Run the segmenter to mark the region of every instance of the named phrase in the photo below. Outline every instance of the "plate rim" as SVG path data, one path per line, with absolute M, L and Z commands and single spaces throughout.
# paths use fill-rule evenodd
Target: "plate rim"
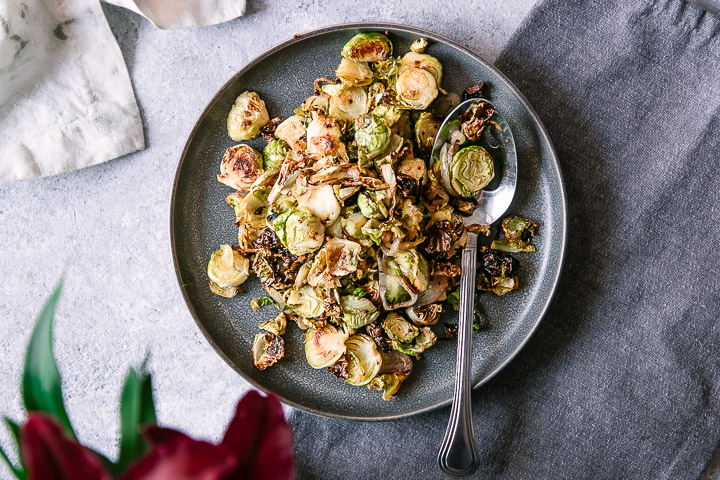
M 199 115 L 188 136 L 180 156 L 173 182 L 170 205 L 170 230 L 171 250 L 176 278 L 185 303 L 196 324 L 214 350 L 236 372 L 253 387 L 267 395 L 272 394 L 284 404 L 307 413 L 331 419 L 372 422 L 403 419 L 430 412 L 451 405 L 452 395 L 446 400 L 404 413 L 378 416 L 364 416 L 336 414 L 299 404 L 272 391 L 248 376 L 220 349 L 202 323 L 189 298 L 180 270 L 175 237 L 175 221 L 176 205 L 180 175 L 190 147 L 198 131 L 200 124 L 225 90 L 236 80 L 260 62 L 280 51 L 300 41 L 333 32 L 355 29 L 378 30 L 392 30 L 424 36 L 443 43 L 479 62 L 496 74 L 529 112 L 532 119 L 539 128 L 542 140 L 548 145 L 560 191 L 561 239 L 558 260 L 558 268 L 551 284 L 550 293 L 542 307 L 539 315 L 527 334 L 501 364 L 473 385 L 473 389 L 477 389 L 491 379 L 510 363 L 529 340 L 544 317 L 551 302 L 555 295 L 564 264 L 567 236 L 567 197 L 565 185 L 555 147 L 544 125 L 536 112 L 524 95 L 505 74 L 472 50 L 447 37 L 425 29 L 406 25 L 384 22 L 354 22 L 331 25 L 298 34 L 266 50 L 245 64 L 227 81 L 218 89 Z

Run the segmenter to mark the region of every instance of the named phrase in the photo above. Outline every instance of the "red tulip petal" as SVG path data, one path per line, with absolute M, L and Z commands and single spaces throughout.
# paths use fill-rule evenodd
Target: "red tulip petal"
M 157 445 L 145 456 L 131 466 L 121 479 L 128 480 L 220 480 L 237 466 L 237 460 L 234 454 L 223 447 L 200 441 L 196 441 L 178 432 L 173 432 L 176 436 L 173 440 Z
M 91 452 L 80 445 L 65 434 L 62 427 L 53 418 L 38 412 L 31 412 L 27 421 L 20 431 L 20 445 L 22 458 L 28 472 L 28 480 L 74 480 L 78 479 L 89 480 L 110 480 L 111 476 L 104 469 L 99 459 Z
M 179 431 L 173 429 L 161 427 L 154 425 L 149 425 L 141 427 L 141 435 L 150 447 L 154 447 L 166 444 L 181 439 L 190 439 L 187 435 Z
M 238 404 L 235 416 L 229 425 L 221 444 L 236 454 L 240 461 L 232 476 L 227 478 L 237 478 L 271 480 L 281 480 L 292 479 L 294 474 L 293 446 L 291 430 L 285 419 L 280 402 L 272 395 L 264 397 L 255 391 L 249 391 Z

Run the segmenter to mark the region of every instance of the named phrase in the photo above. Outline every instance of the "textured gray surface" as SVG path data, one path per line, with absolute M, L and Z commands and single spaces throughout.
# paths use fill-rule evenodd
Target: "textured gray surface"
M 413 375 L 405 382 L 396 400 L 388 404 L 378 393 L 341 382 L 324 370 L 314 370 L 305 363 L 301 331 L 293 323 L 285 336 L 285 362 L 262 372 L 255 368 L 249 353 L 259 323 L 271 319 L 277 311 L 273 308 L 253 312 L 248 304 L 251 298 L 266 295 L 255 278 L 243 285 L 246 294 L 232 299 L 220 299 L 207 288 L 205 269 L 209 255 L 222 243 L 234 242 L 237 236 L 234 213 L 223 200 L 231 190 L 217 181 L 218 160 L 233 142 L 226 134 L 227 113 L 238 94 L 247 90 L 256 90 L 265 100 L 271 116 L 289 114 L 311 93 L 314 78 L 332 75 L 338 63 L 342 46 L 359 31 L 356 27 L 301 36 L 244 72 L 222 91 L 199 123 L 189 146 L 179 175 L 174 215 L 175 242 L 182 283 L 199 320 L 220 350 L 233 364 L 256 384 L 301 407 L 329 415 L 373 419 L 400 416 L 434 408 L 449 401 L 453 389 L 456 342 L 440 342 L 415 362 Z M 486 97 L 498 106 L 514 129 L 521 173 L 515 198 L 508 212 L 533 218 L 543 226 L 536 239 L 537 253 L 517 256 L 521 264 L 519 278 L 524 288 L 508 296 L 482 295 L 481 302 L 493 327 L 474 337 L 472 383 L 477 384 L 497 372 L 528 338 L 540 320 L 556 283 L 564 247 L 566 216 L 563 190 L 557 161 L 548 138 L 522 98 L 508 82 L 475 56 L 437 38 L 406 28 L 384 25 L 367 29 L 387 32 L 398 56 L 409 50 L 409 44 L 423 34 L 429 41 L 428 53 L 437 57 L 443 64 L 443 87 L 457 93 L 481 80 L 488 82 Z M 457 322 L 457 313 L 450 311 L 434 330 L 442 338 L 444 321 Z M 260 151 L 266 142 L 259 138 L 250 142 Z M 297 77 L 298 70 L 308 73 Z
M 148 149 L 103 165 L 55 177 L 0 185 L 0 359 L 0 406 L 3 414 L 21 419 L 19 380 L 25 346 L 34 318 L 62 273 L 67 268 L 66 288 L 57 314 L 55 350 L 64 380 L 70 416 L 82 441 L 114 458 L 119 434 L 117 404 L 124 373 L 129 366 L 140 364 L 147 351 L 153 355 L 148 365 L 154 375 L 159 418 L 164 423 L 205 439 L 218 439 L 238 398 L 249 386 L 210 348 L 187 311 L 176 283 L 170 252 L 168 220 L 170 192 L 177 162 L 185 139 L 199 113 L 218 88 L 249 59 L 297 33 L 327 25 L 356 21 L 389 21 L 417 26 L 448 36 L 492 61 L 535 1 L 507 2 L 503 0 L 431 3 L 369 1 L 359 5 L 313 1 L 290 2 L 277 0 L 249 2 L 247 16 L 220 26 L 176 31 L 157 31 L 143 18 L 115 7 L 104 7 L 131 74 L 145 126 Z M 0 442 L 7 446 L 10 437 L 0 428 Z M 0 467 L 0 477 L 6 478 L 4 467 Z

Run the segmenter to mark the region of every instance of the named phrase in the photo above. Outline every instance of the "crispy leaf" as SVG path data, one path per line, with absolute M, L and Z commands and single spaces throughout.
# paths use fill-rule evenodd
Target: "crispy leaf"
M 52 353 L 52 323 L 56 305 L 62 289 L 63 281 L 61 280 L 37 319 L 26 353 L 25 367 L 22 382 L 22 394 L 25 407 L 28 412 L 38 411 L 47 413 L 57 419 L 67 434 L 74 438 L 75 435 L 63 404 L 60 376 Z
M 234 452 L 239 458 L 238 467 L 225 480 L 240 478 L 251 480 L 289 480 L 293 478 L 294 472 L 292 437 L 291 431 L 285 420 L 280 402 L 272 395 L 264 397 L 255 391 L 250 391 L 239 402 L 233 419 L 227 429 L 221 445 Z
M 90 451 L 81 446 L 65 432 L 63 428 L 55 418 L 43 413 L 31 413 L 27 421 L 20 431 L 21 456 L 26 467 L 29 478 L 47 480 L 110 480 L 111 476 L 103 468 L 100 460 Z
M 162 439 L 153 448 L 151 452 L 132 465 L 128 471 L 119 478 L 122 480 L 221 480 L 237 466 L 237 458 L 233 453 L 221 445 L 214 445 L 206 442 L 193 440 L 180 432 L 154 427 L 147 427 L 144 432 L 148 439 L 149 443 L 154 443 L 150 438 Z
M 121 399 L 120 413 L 121 419 L 121 432 L 120 453 L 118 461 L 114 467 L 115 474 L 121 472 L 148 450 L 144 439 L 140 434 L 139 427 L 146 424 L 153 424 L 157 421 L 152 394 L 151 376 L 143 371 L 137 372 L 132 368 L 127 375 Z

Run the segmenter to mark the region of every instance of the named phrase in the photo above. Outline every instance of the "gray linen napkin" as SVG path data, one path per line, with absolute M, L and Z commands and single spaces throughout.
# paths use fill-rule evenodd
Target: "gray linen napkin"
M 547 0 L 534 9 L 496 62 L 536 108 L 557 148 L 567 187 L 569 210 L 569 229 L 566 262 L 556 297 L 534 337 L 510 365 L 473 395 L 475 426 L 483 462 L 476 478 L 697 479 L 720 441 L 720 262 L 717 257 L 720 228 L 720 20 L 681 0 L 635 1 Z M 298 478 L 390 478 L 427 479 L 442 478 L 434 460 L 446 425 L 449 409 L 405 420 L 378 424 L 331 421 L 295 411 L 291 417 L 297 453 Z

